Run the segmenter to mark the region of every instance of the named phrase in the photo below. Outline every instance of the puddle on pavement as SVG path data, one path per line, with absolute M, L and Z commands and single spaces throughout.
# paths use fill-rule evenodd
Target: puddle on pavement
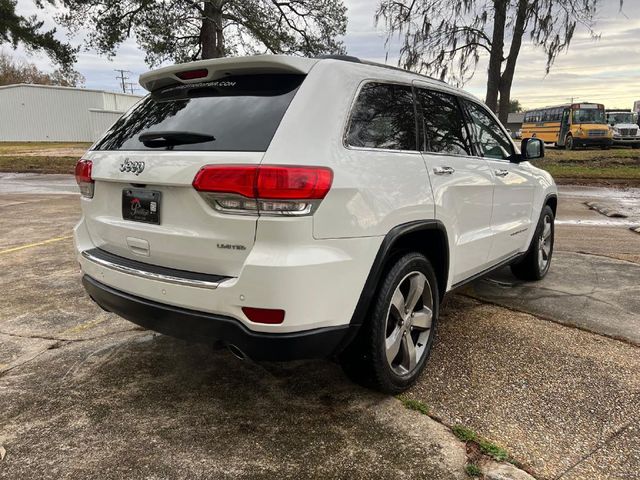
M 563 198 L 569 200 L 578 201 L 581 203 L 593 202 L 608 210 L 617 212 L 628 217 L 628 221 L 624 221 L 608 219 L 596 220 L 580 220 L 576 219 L 562 220 L 556 220 L 556 224 L 607 226 L 626 226 L 637 225 L 640 218 L 640 188 L 628 188 L 620 189 L 601 187 L 561 186 L 559 189 L 560 202 Z
M 0 194 L 79 194 L 78 188 L 73 175 L 44 174 L 22 173 L 0 173 Z
M 563 197 L 585 198 L 600 199 L 605 199 L 611 201 L 624 201 L 640 203 L 640 188 L 618 188 L 596 187 L 570 186 L 559 186 L 559 195 Z
M 555 222 L 556 225 L 583 226 L 595 226 L 618 227 L 629 227 L 637 225 L 637 221 L 614 220 L 604 217 L 606 218 L 596 220 L 588 219 L 556 219 Z

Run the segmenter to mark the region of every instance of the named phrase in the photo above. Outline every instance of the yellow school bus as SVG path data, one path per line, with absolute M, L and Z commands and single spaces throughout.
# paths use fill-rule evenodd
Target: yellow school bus
M 575 103 L 536 109 L 525 112 L 524 122 L 522 128 L 522 139 L 536 137 L 541 139 L 546 143 L 553 143 L 557 146 L 571 150 L 581 146 L 599 146 L 607 149 L 612 143 L 612 134 L 606 122 L 604 105 L 592 103 Z

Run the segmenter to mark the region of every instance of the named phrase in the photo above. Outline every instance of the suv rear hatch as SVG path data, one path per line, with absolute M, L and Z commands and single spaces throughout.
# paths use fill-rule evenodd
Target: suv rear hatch
M 122 257 L 169 268 L 227 276 L 237 276 L 254 243 L 258 216 L 230 214 L 217 211 L 193 187 L 194 177 L 204 165 L 259 164 L 312 61 L 278 63 L 278 56 L 271 61 L 239 62 L 227 59 L 166 68 L 142 77 L 140 82 L 146 87 L 155 87 L 150 94 L 116 122 L 84 158 L 89 161 L 90 178 L 93 183 L 93 198 L 84 198 L 83 210 L 88 231 L 96 247 Z

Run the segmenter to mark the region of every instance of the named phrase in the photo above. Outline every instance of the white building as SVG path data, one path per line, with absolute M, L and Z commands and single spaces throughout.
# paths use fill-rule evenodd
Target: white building
M 0 86 L 0 141 L 67 141 L 90 142 L 95 140 L 125 112 L 139 100 L 140 96 L 80 88 L 21 84 Z

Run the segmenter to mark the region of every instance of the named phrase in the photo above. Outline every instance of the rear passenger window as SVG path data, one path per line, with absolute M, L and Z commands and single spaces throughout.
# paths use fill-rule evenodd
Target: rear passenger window
M 422 89 L 418 89 L 418 101 L 421 106 L 425 132 L 425 151 L 431 152 L 464 155 L 471 155 L 471 149 L 461 110 L 455 97 L 445 93 Z
M 411 86 L 374 83 L 368 83 L 362 87 L 355 104 L 351 116 L 347 137 L 348 146 L 399 150 L 417 150 L 416 141 L 416 121 Z
M 496 159 L 508 159 L 515 153 L 513 146 L 509 138 L 500 127 L 499 123 L 482 107 L 476 103 L 464 100 L 467 109 L 472 121 L 472 127 L 475 133 L 475 138 L 479 146 L 483 156 Z

